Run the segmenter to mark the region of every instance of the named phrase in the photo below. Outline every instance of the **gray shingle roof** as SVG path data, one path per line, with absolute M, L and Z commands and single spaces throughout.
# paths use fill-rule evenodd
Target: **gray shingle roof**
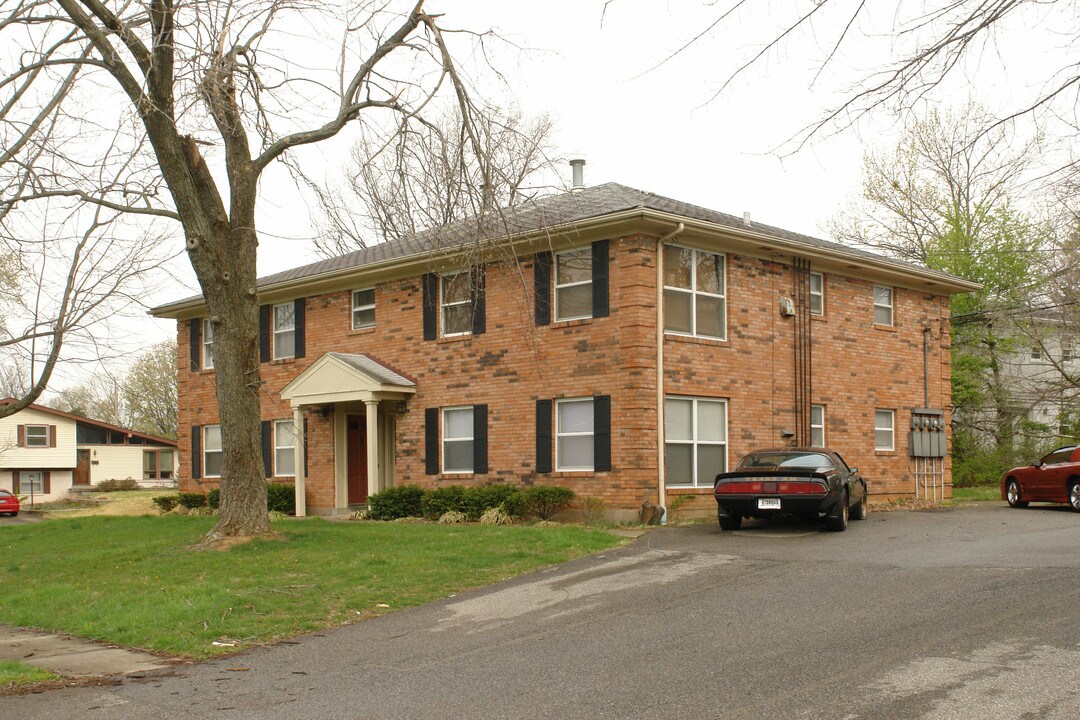
M 362 354 L 351 354 L 335 352 L 330 352 L 329 355 L 374 378 L 385 384 L 415 386 L 415 382 L 396 372 L 370 357 Z
M 346 254 L 259 278 L 258 287 L 263 288 L 407 257 L 418 257 L 475 242 L 478 237 L 495 239 L 539 230 L 543 228 L 571 224 L 635 209 L 658 211 L 743 232 L 751 230 L 758 234 L 813 249 L 838 252 L 877 265 L 888 265 L 896 269 L 935 275 L 946 281 L 964 281 L 949 275 L 845 245 L 755 222 L 748 227 L 742 218 L 614 183 L 609 183 L 549 197 L 494 213 L 479 221 L 472 218 L 424 231 L 402 239 L 379 244 Z M 154 308 L 154 313 L 200 300 L 200 295 Z

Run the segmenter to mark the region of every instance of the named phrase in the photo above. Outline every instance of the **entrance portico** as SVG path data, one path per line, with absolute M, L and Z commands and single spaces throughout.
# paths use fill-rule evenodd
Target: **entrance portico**
M 295 429 L 304 427 L 304 411 L 317 412 L 323 416 L 333 415 L 334 475 L 334 507 L 329 512 L 346 511 L 350 504 L 366 503 L 367 498 L 392 484 L 394 477 L 394 451 L 395 425 L 399 405 L 416 392 L 416 383 L 366 355 L 330 352 L 324 355 L 290 382 L 279 394 L 291 404 Z M 307 516 L 306 490 L 307 466 L 305 459 L 304 432 L 296 432 L 295 457 L 296 516 Z

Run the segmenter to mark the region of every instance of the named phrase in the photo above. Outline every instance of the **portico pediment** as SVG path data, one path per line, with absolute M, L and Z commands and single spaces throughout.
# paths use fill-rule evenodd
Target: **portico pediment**
M 375 399 L 402 399 L 416 392 L 415 382 L 366 355 L 339 353 L 330 352 L 325 354 L 283 388 L 280 395 L 294 407 L 356 401 L 369 401 Z

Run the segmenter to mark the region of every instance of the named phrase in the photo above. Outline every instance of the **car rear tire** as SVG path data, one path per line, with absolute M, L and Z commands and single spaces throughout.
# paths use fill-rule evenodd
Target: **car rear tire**
M 742 519 L 741 515 L 728 515 L 726 516 L 718 516 L 719 524 L 720 528 L 725 531 L 735 531 L 741 529 Z
M 850 519 L 853 520 L 860 521 L 866 519 L 868 512 L 868 500 L 865 491 L 860 501 L 850 512 Z
M 1080 481 L 1072 480 L 1069 486 L 1068 497 L 1070 507 L 1076 512 L 1080 512 Z
M 830 531 L 837 532 L 841 532 L 846 530 L 848 524 L 849 516 L 848 498 L 846 494 L 840 503 L 840 508 L 836 517 L 826 517 L 826 526 Z
M 1015 479 L 1009 479 L 1006 489 L 1006 498 L 1009 506 L 1015 508 L 1023 508 L 1028 506 L 1028 502 L 1021 499 L 1021 492 L 1019 484 Z

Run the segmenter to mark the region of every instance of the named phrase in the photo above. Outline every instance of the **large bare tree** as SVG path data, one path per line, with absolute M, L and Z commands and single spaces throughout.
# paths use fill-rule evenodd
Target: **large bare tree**
M 275 161 L 301 162 L 300 147 L 331 140 L 356 120 L 388 131 L 417 122 L 447 93 L 460 110 L 469 153 L 484 154 L 473 129 L 476 113 L 463 74 L 454 63 L 448 36 L 481 43 L 484 35 L 451 33 L 419 2 L 310 2 L 306 0 L 210 0 L 194 3 L 151 0 L 0 0 L 0 34 L 6 46 L 0 102 L 5 139 L 4 202 L 16 204 L 59 195 L 146 218 L 178 222 L 205 301 L 215 339 L 215 378 L 224 451 L 219 520 L 204 542 L 269 532 L 260 456 L 260 379 L 256 277 L 257 213 L 261 179 Z M 116 133 L 123 151 L 101 158 L 94 149 L 106 133 Z M 38 171 L 44 164 L 57 167 L 47 174 Z M 487 171 L 481 163 L 480 178 L 487 183 Z

